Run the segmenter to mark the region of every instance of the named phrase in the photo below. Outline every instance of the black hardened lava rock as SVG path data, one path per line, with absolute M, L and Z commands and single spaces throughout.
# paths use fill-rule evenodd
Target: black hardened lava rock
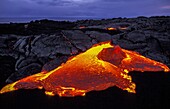
M 9 56 L 0 56 L 0 86 L 4 86 L 2 85 L 7 84 L 5 83 L 7 78 L 12 74 L 15 73 L 15 65 L 16 61 L 13 57 Z
M 16 23 L 4 24 L 0 24 L 0 34 L 9 34 L 24 35 L 28 35 L 45 34 L 51 34 L 63 29 L 71 29 L 75 27 L 75 24 L 71 22 L 63 21 L 55 21 L 44 19 L 45 20 L 40 20 L 32 21 L 29 23 Z
M 111 41 L 112 44 L 117 45 L 125 49 L 136 51 L 147 57 L 163 63 L 170 67 L 170 16 L 142 17 L 142 16 L 137 18 L 119 18 L 96 20 L 81 20 L 74 22 L 43 20 L 32 21 L 29 23 L 20 23 L 0 24 L 0 88 L 11 82 L 15 81 L 30 75 L 40 72 L 43 70 L 49 71 L 57 67 L 68 60 L 69 58 L 85 51 L 97 43 L 105 41 Z M 0 109 L 30 109 L 34 108 L 41 109 L 53 108 L 66 109 L 154 109 L 152 108 L 161 109 L 170 109 L 169 101 L 170 99 L 169 93 L 170 87 L 170 76 L 169 72 L 129 72 L 137 86 L 136 89 L 136 94 L 129 93 L 116 87 L 112 87 L 102 91 L 93 91 L 88 93 L 83 97 L 77 97 L 67 98 L 56 96 L 52 97 L 46 96 L 42 90 L 20 90 L 0 95 Z M 108 28 L 115 28 L 115 30 L 108 30 Z
M 130 50 L 136 51 L 143 55 L 147 57 L 163 63 L 170 67 L 170 17 L 166 16 L 162 16 L 158 17 L 153 17 L 123 18 L 119 18 L 96 20 L 81 20 L 74 22 L 60 21 L 44 20 L 40 20 L 32 21 L 29 23 L 20 23 L 0 24 L 0 57 L 8 56 L 15 58 L 15 68 L 13 72 L 6 82 L 11 82 L 36 73 L 40 72 L 43 67 L 48 70 L 47 66 L 52 66 L 48 69 L 52 70 L 54 66 L 56 67 L 65 62 L 67 58 L 78 54 L 85 51 L 94 45 L 94 44 L 106 41 L 111 41 L 112 44 L 117 45 L 125 49 Z M 49 65 L 49 62 L 52 62 L 54 65 Z M 109 30 L 108 28 L 114 28 L 113 30 Z M 63 59 L 62 57 L 68 57 Z

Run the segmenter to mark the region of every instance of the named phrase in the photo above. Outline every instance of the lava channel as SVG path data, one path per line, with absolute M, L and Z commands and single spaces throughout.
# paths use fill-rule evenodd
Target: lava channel
M 95 45 L 85 52 L 78 55 L 70 59 L 65 63 L 53 70 L 48 72 L 47 71 L 43 71 L 37 74 L 32 75 L 7 85 L 1 89 L 0 94 L 20 89 L 33 89 L 37 88 L 40 89 L 45 88 L 45 94 L 52 96 L 56 95 L 69 97 L 76 96 L 84 96 L 87 92 L 95 90 L 99 91 L 100 90 L 104 90 L 109 87 L 116 86 L 123 90 L 127 90 L 128 92 L 135 93 L 135 89 L 136 85 L 132 81 L 132 77 L 127 73 L 130 71 L 163 71 L 168 72 L 169 68 L 165 65 L 161 63 L 142 56 L 136 52 L 130 51 L 123 49 L 116 45 L 116 46 L 111 45 L 110 42 L 106 42 Z

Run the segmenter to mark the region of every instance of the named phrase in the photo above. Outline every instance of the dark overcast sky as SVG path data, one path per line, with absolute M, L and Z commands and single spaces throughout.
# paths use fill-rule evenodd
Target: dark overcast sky
M 170 15 L 170 0 L 0 0 L 0 17 L 59 17 L 57 16 L 64 17 L 88 17 L 99 18 L 120 17 L 126 17 L 147 16 L 166 15 Z

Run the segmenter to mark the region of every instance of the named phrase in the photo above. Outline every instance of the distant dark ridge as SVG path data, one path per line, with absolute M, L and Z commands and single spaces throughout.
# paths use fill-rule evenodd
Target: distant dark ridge
M 152 16 L 150 17 L 140 16 L 136 18 L 125 18 L 127 17 L 122 18 L 120 17 L 116 18 L 104 19 L 98 20 L 94 19 L 86 20 L 78 20 L 74 22 L 64 21 L 56 21 L 45 19 L 32 21 L 28 23 L 6 23 L 0 24 L 0 34 L 7 34 L 24 35 L 29 35 L 46 34 L 50 34 L 55 33 L 60 30 L 63 30 L 74 29 L 74 28 L 82 25 L 87 26 L 100 25 L 107 24 L 114 21 L 119 22 L 126 22 L 126 20 L 133 19 L 139 20 L 140 19 L 164 19 L 162 20 L 170 18 L 170 16 Z
M 76 26 L 74 25 L 76 24 L 66 21 L 56 21 L 44 19 L 45 20 L 40 20 L 32 21 L 29 23 L 16 23 L 4 24 L 0 24 L 0 34 L 9 34 L 24 35 L 28 35 L 45 34 L 51 34 L 56 32 L 60 30 L 67 29 L 71 29 Z

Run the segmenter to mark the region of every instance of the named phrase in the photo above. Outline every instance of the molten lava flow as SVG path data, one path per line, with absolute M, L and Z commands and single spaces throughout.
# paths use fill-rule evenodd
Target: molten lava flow
M 79 29 L 85 29 L 87 27 L 83 26 L 80 26 Z
M 111 28 L 107 28 L 106 30 L 115 31 L 117 30 L 117 28 L 109 27 Z
M 42 88 L 46 89 L 45 94 L 52 96 L 56 95 L 57 94 L 60 96 L 83 96 L 88 92 L 94 90 L 102 90 L 107 89 L 107 88 L 112 86 L 116 86 L 120 88 L 129 92 L 135 93 L 135 87 L 136 85 L 132 82 L 132 78 L 128 74 L 129 71 L 169 71 L 169 68 L 165 65 L 161 63 L 152 60 L 138 54 L 138 53 L 122 49 L 118 46 L 114 46 L 109 43 L 102 43 L 94 46 L 85 52 L 78 55 L 68 60 L 68 61 L 57 68 L 49 72 L 42 72 L 22 79 L 6 86 L 0 91 L 0 93 L 10 92 L 11 91 L 21 89 L 32 89 L 37 88 L 42 89 Z

